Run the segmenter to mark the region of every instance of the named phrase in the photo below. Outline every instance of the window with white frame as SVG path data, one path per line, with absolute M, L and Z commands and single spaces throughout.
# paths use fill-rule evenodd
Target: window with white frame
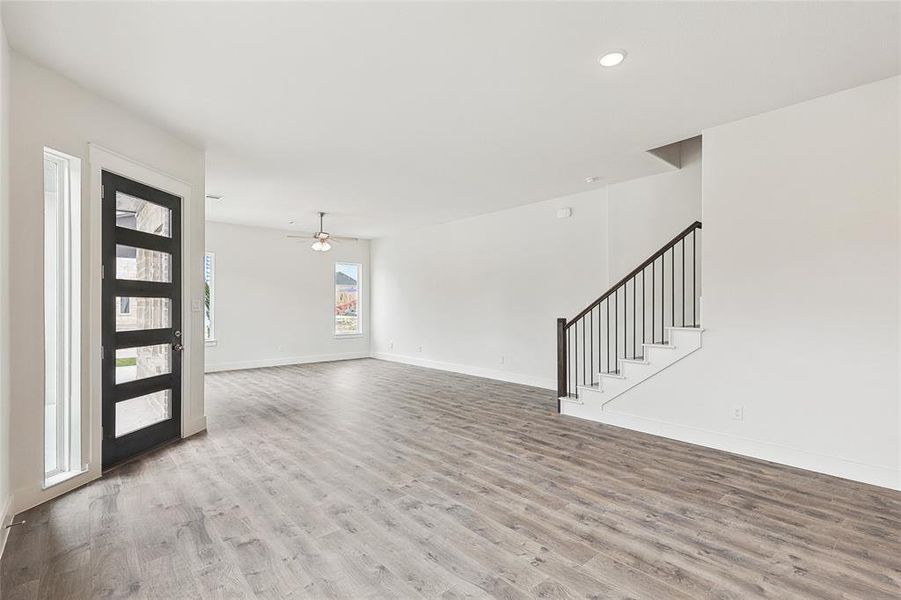
M 362 324 L 360 316 L 361 304 L 361 275 L 362 265 L 354 263 L 345 263 L 337 262 L 335 266 L 335 334 L 339 336 L 346 335 L 358 335 L 362 333 Z
M 80 317 L 81 271 L 81 163 L 80 159 L 45 147 L 44 154 L 44 362 L 45 369 L 44 418 L 44 443 L 45 487 L 57 483 L 82 470 L 81 459 L 81 353 Z
M 215 341 L 215 322 L 214 318 L 215 302 L 215 257 L 214 253 L 208 252 L 204 256 L 204 261 L 203 270 L 205 286 L 204 287 L 204 333 L 205 341 Z

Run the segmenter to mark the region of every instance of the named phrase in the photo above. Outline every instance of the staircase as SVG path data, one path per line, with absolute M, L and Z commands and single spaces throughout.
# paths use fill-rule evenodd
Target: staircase
M 558 411 L 562 414 L 601 421 L 601 412 L 615 398 L 701 348 L 702 330 L 699 325 L 700 276 L 699 262 L 701 222 L 694 222 L 646 260 L 571 320 L 557 319 L 558 393 Z

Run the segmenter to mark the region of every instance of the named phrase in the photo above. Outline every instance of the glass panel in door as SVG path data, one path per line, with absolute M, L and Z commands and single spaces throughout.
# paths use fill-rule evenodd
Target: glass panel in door
M 115 435 L 117 438 L 168 419 L 171 415 L 171 390 L 163 390 L 116 403 Z
M 172 211 L 161 205 L 117 191 L 116 196 L 116 226 L 171 238 L 171 231 Z

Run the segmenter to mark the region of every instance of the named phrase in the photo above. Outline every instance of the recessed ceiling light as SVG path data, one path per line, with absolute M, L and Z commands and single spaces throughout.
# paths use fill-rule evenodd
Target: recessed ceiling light
M 603 180 L 604 178 L 600 176 L 593 176 L 589 177 L 585 177 L 585 183 L 587 184 L 591 184 L 596 183 Z
M 606 67 L 613 67 L 622 63 L 626 56 L 626 52 L 622 50 L 618 50 L 603 55 L 598 60 L 601 66 Z
M 292 220 L 287 223 L 290 225 L 294 225 L 296 221 Z

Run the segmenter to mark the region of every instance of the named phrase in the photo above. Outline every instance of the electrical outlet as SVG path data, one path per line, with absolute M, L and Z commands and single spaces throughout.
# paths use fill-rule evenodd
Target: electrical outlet
M 506 356 L 502 355 L 500 357 L 500 364 L 502 364 L 502 366 L 505 362 L 505 357 Z
M 283 345 L 278 345 L 277 347 L 277 351 L 280 352 L 284 352 L 285 346 Z
M 737 420 L 743 420 L 743 406 L 732 406 L 732 419 Z
M 390 349 L 394 349 L 394 343 L 392 340 L 390 343 L 389 341 L 388 348 Z
M 421 353 L 422 351 L 422 346 L 420 346 L 422 345 L 418 346 L 418 353 Z

